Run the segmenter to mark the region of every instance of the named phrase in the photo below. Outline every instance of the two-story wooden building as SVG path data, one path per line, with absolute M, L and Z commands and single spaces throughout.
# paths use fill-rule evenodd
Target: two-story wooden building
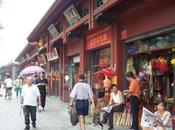
M 39 52 L 47 57 L 47 63 L 44 64 L 51 77 L 49 78 L 51 82 L 50 92 L 60 96 L 61 100 L 68 101 L 70 88 L 74 85 L 77 80 L 77 75 L 79 71 L 85 71 L 87 75 L 87 80 L 94 89 L 98 89 L 97 93 L 103 93 L 104 90 L 102 85 L 103 83 L 102 69 L 110 67 L 117 73 L 117 83 L 120 89 L 126 89 L 127 84 L 124 75 L 128 71 L 132 71 L 137 74 L 144 71 L 148 77 L 146 79 L 147 85 L 142 89 L 146 92 L 142 94 L 145 104 L 156 104 L 159 97 L 164 98 L 173 97 L 173 88 L 170 84 L 173 80 L 174 75 L 172 69 L 171 60 L 174 54 L 171 48 L 174 48 L 175 30 L 175 19 L 174 15 L 175 11 L 175 1 L 171 0 L 166 1 L 162 0 L 85 0 L 56 0 L 54 3 L 29 36 L 28 38 L 28 42 L 43 41 L 44 44 L 39 51 Z M 161 58 L 161 63 L 168 63 L 162 68 L 156 68 L 151 64 L 153 59 L 157 61 Z M 152 102 L 153 95 L 157 95 L 156 100 Z M 148 66 L 153 67 L 148 73 Z M 163 68 L 168 67 L 168 72 Z M 64 77 L 69 77 L 67 82 Z

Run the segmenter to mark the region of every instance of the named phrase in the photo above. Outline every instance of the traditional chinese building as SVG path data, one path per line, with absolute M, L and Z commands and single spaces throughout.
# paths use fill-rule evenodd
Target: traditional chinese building
M 110 67 L 117 75 L 117 83 L 120 89 L 126 89 L 127 85 L 124 75 L 128 69 L 138 74 L 146 69 L 142 67 L 153 59 L 157 59 L 161 56 L 164 56 L 162 61 L 168 63 L 172 57 L 173 52 L 171 51 L 174 47 L 175 19 L 174 15 L 175 11 L 175 2 L 172 0 L 167 1 L 161 0 L 85 0 L 56 0 L 54 3 L 29 36 L 28 39 L 29 42 L 40 41 L 45 44 L 41 46 L 40 53 L 46 56 L 46 61 L 45 66 L 49 75 L 50 83 L 51 84 L 50 89 L 51 94 L 58 95 L 62 101 L 69 101 L 69 91 L 77 81 L 77 76 L 80 71 L 85 71 L 87 75 L 87 80 L 91 85 L 97 94 L 97 97 L 103 97 L 104 93 L 104 89 L 103 84 L 104 76 L 102 73 L 102 69 Z M 168 70 L 168 74 L 164 72 L 161 76 L 154 75 L 154 71 L 158 71 L 156 69 L 147 74 L 148 78 L 153 75 L 153 79 L 149 80 L 157 83 L 157 85 L 153 84 L 148 84 L 143 90 L 146 92 L 141 95 L 145 98 L 149 95 L 149 100 L 145 100 L 144 104 L 156 104 L 157 101 L 151 102 L 154 94 L 162 97 L 173 97 L 173 92 L 172 94 L 173 87 L 167 83 L 173 82 L 173 74 Z M 163 91 L 163 86 L 160 85 L 160 81 L 165 81 L 164 84 L 166 92 Z M 135 69 L 130 69 L 128 65 L 132 66 Z M 171 70 L 171 66 L 169 63 L 169 69 Z M 145 62 L 144 62 L 140 59 L 145 59 Z M 67 78 L 69 80 L 65 80 L 65 75 Z M 112 82 L 116 83 L 116 79 Z M 158 90 L 155 86 L 159 86 Z
M 18 65 L 15 63 L 12 62 L 10 63 L 0 67 L 0 81 L 4 81 L 5 77 L 6 79 L 6 74 L 9 74 L 12 79 L 15 80 L 17 78 L 18 74 Z

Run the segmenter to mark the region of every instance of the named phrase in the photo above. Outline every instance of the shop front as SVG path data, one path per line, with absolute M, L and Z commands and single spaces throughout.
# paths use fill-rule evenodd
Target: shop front
M 104 72 L 103 74 L 103 69 L 108 68 L 111 66 L 111 47 L 112 41 L 111 28 L 106 28 L 96 33 L 90 35 L 86 37 L 86 48 L 88 60 L 87 64 L 88 62 L 87 68 L 88 66 L 87 77 L 88 83 L 92 86 L 93 90 L 95 93 L 96 98 L 103 98 L 105 95 L 105 89 L 103 81 L 104 81 L 105 77 Z
M 119 19 L 119 24 L 123 49 L 123 82 L 123 88 L 127 90 L 127 82 L 125 76 L 124 76 L 126 72 L 131 71 L 136 74 L 136 78 L 140 81 L 141 87 L 141 94 L 142 102 L 141 100 L 142 105 L 148 108 L 153 111 L 157 108 L 155 107 L 158 102 L 163 99 L 167 100 L 169 104 L 169 108 L 172 112 L 172 105 L 174 101 L 173 95 L 174 95 L 173 89 L 174 89 L 173 85 L 174 77 L 174 66 L 171 62 L 174 57 L 174 45 L 175 22 L 175 18 L 171 17 L 175 10 L 175 6 L 174 1 L 167 1 L 159 0 L 161 1 L 156 1 L 148 3 L 142 1 L 144 5 L 132 6 L 128 7 L 125 11 L 121 11 Z M 136 9 L 133 13 L 129 13 L 132 9 Z
M 69 78 L 68 82 L 67 82 L 71 90 L 74 86 L 76 82 L 77 84 L 78 80 L 78 76 L 80 71 L 80 55 L 74 55 L 76 56 L 72 56 L 68 58 L 67 75 L 68 73 Z
M 126 64 L 125 71 L 126 72 L 130 71 L 136 74 L 136 78 L 140 81 L 141 92 L 142 104 L 146 107 L 155 112 L 156 106 L 162 99 L 167 101 L 168 103 L 169 109 L 172 113 L 173 110 L 173 106 L 175 95 L 174 78 L 175 80 L 175 30 L 171 30 L 173 31 L 164 32 L 147 37 L 135 40 L 125 44 L 125 54 L 123 55 L 127 54 L 127 57 L 124 64 Z
M 75 40 L 73 40 L 69 42 L 66 46 L 66 56 L 65 73 L 64 78 L 65 82 L 64 89 L 64 94 L 65 100 L 67 103 L 70 99 L 70 92 L 74 86 L 76 82 L 77 83 L 78 82 L 78 78 L 80 70 L 80 66 L 81 62 L 80 64 L 81 47 L 81 40 L 77 39 Z
M 52 49 L 48 52 L 47 57 L 50 67 L 50 71 L 48 73 L 48 79 L 50 82 L 50 94 L 55 96 L 59 96 L 60 79 L 59 64 L 59 60 L 58 53 L 56 48 L 50 48 Z

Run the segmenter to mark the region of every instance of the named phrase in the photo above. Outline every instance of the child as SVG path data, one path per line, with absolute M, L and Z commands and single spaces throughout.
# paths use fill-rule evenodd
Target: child
M 103 124 L 101 123 L 100 116 L 100 110 L 99 112 L 98 108 L 94 108 L 93 115 L 93 122 L 94 126 L 100 125 L 101 127 L 102 130 L 103 128 Z
M 99 99 L 96 104 L 96 106 L 93 110 L 93 120 L 94 126 L 99 125 L 101 126 L 101 129 L 103 129 L 103 125 L 101 119 L 101 114 L 103 118 L 104 116 L 103 117 L 104 112 L 102 112 L 102 108 L 106 106 L 106 103 L 104 99 Z

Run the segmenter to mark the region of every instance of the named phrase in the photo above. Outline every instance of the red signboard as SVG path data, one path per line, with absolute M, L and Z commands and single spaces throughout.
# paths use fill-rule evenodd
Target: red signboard
M 121 40 L 126 40 L 128 38 L 128 34 L 127 30 L 123 30 L 121 33 Z
M 113 41 L 112 40 L 111 35 L 112 37 L 111 33 L 111 29 L 109 28 L 107 28 L 99 32 L 89 36 L 87 36 L 86 41 L 86 50 L 90 50 L 104 45 L 109 44 Z

